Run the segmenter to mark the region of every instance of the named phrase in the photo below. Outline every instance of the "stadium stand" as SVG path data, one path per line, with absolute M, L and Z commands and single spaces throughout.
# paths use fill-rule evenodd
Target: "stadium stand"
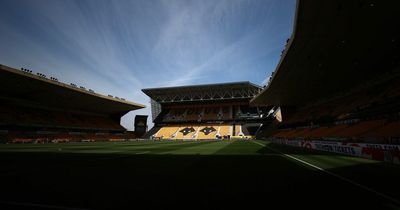
M 206 125 L 208 126 L 203 126 L 199 128 L 199 133 L 198 131 L 197 139 L 215 139 L 215 138 L 217 134 L 217 132 L 218 126 L 216 130 L 215 125 Z
M 41 74 L 32 74 L 32 71 L 23 69 L 19 70 L 6 66 L 0 64 L 0 141 L 20 143 L 29 142 L 51 142 L 107 140 L 112 140 L 132 138 L 136 137 L 134 133 L 128 132 L 120 124 L 120 118 L 129 111 L 144 108 L 142 105 L 117 98 L 111 98 L 88 90 L 82 86 L 64 84 L 53 77 L 49 79 Z
M 197 131 L 198 127 L 190 125 L 186 126 L 183 126 L 178 129 L 178 133 L 177 131 L 173 136 L 173 138 L 178 139 L 194 139 Z
M 232 125 L 226 124 L 183 124 L 181 125 L 170 125 L 161 127 L 158 131 L 150 136 L 156 139 L 209 139 L 224 138 L 228 138 L 228 136 L 232 136 Z
M 261 91 L 262 88 L 249 82 L 237 82 L 235 83 L 209 84 L 203 85 L 157 88 L 143 89 L 142 91 L 150 97 L 152 102 L 152 109 L 159 107 L 159 113 L 154 112 L 153 121 L 156 125 L 144 136 L 157 139 L 193 139 L 197 140 L 214 139 L 228 139 L 237 134 L 242 136 L 246 135 L 241 132 L 241 124 L 253 123 L 259 126 L 262 120 L 262 116 L 258 110 L 266 110 L 266 108 L 258 107 L 249 108 L 249 102 L 251 98 Z M 241 109 L 245 110 L 245 116 L 233 114 Z M 250 136 L 254 136 L 254 134 L 246 133 Z
M 202 117 L 202 120 L 211 120 L 216 119 L 216 116 L 217 118 L 219 111 L 220 113 L 220 107 L 205 107 L 204 109 L 204 113 Z
M 232 136 L 232 126 L 230 125 L 220 125 L 218 129 L 217 134 L 216 136 L 220 138 L 230 138 L 228 137 Z
M 235 131 L 234 135 L 237 136 L 243 136 L 244 135 L 242 131 L 242 127 L 240 124 L 238 125 L 233 126 L 235 127 Z
M 160 128 L 158 132 L 154 134 L 154 137 L 159 138 L 173 138 L 172 136 L 178 132 L 180 128 L 180 126 L 164 126 Z
M 330 2 L 308 1 L 298 1 L 296 18 L 292 35 L 288 41 L 282 54 L 281 59 L 268 84 L 260 93 L 251 100 L 250 105 L 257 106 L 277 107 L 270 119 L 265 121 L 259 137 L 295 140 L 318 140 L 331 141 L 400 144 L 399 128 L 400 114 L 400 67 L 399 62 L 400 34 L 395 28 L 399 14 L 398 8 L 391 7 L 387 4 L 368 4 L 361 2 L 334 1 Z M 274 116 L 278 120 L 271 120 Z M 346 29 L 351 28 L 351 33 Z M 347 14 L 358 14 L 352 16 Z

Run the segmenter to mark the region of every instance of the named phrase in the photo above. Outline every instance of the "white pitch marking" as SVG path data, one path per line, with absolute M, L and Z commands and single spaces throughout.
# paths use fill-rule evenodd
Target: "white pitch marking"
M 302 163 L 316 169 L 324 172 L 330 175 L 335 177 L 352 184 L 370 192 L 374 193 L 397 204 L 398 205 L 400 205 L 400 201 L 399 201 L 396 199 L 384 194 L 374 190 L 368 187 L 351 180 L 331 172 L 319 167 L 300 159 L 287 154 L 281 152 L 271 148 L 264 144 L 254 141 L 252 142 L 262 146 L 267 147 L 268 149 L 278 153 L 284 156 L 292 159 Z

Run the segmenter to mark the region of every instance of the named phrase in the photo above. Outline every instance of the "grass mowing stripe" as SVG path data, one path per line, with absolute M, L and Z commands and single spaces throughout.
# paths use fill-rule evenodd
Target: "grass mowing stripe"
M 16 150 L 27 149 L 25 150 L 34 149 L 53 149 L 54 147 L 73 148 L 92 148 L 96 147 L 100 148 L 109 147 L 124 147 L 128 146 L 147 145 L 162 144 L 171 143 L 169 142 L 168 142 L 146 141 L 134 141 L 130 142 L 80 142 L 74 143 L 76 142 L 64 143 L 57 143 L 35 144 L 31 143 L 23 144 L 0 144 L 0 151 L 5 150 Z
M 167 154 L 171 154 L 175 155 L 175 154 L 179 155 L 183 154 L 190 155 L 196 154 L 197 155 L 210 155 L 219 150 L 227 145 L 227 143 L 226 142 L 218 141 L 208 141 L 208 143 L 204 142 L 201 143 L 191 147 L 179 148 L 179 149 L 166 152 Z
M 133 152 L 139 152 L 144 150 L 146 151 L 156 148 L 154 149 L 165 147 L 169 147 L 169 146 L 186 144 L 186 143 L 166 142 L 165 143 L 145 144 L 126 145 L 120 146 L 117 148 L 112 146 L 107 148 L 107 147 L 102 148 L 104 149 L 96 150 L 81 150 L 77 152 L 80 153 L 104 153 L 105 150 L 107 152 L 104 154 L 125 154 L 126 156 L 126 153 L 130 154 Z M 111 153 L 109 152 L 111 147 L 113 149 Z
M 138 152 L 129 154 L 125 153 L 123 153 L 127 151 L 122 151 L 111 153 L 115 155 L 116 154 L 117 156 L 108 157 L 102 158 L 91 159 L 90 161 L 94 161 L 113 160 L 118 159 L 125 158 L 137 155 L 143 155 L 149 153 L 154 153 L 151 151 L 139 151 L 135 150 Z M 177 142 L 166 144 L 158 144 L 153 146 L 152 148 L 156 150 L 162 149 L 167 147 L 171 147 L 171 145 L 174 149 L 177 145 L 178 148 L 184 145 L 187 146 L 191 147 L 195 147 L 206 144 L 210 143 L 212 142 L 194 142 L 190 141 L 192 142 L 183 142 L 175 143 Z M 195 143 L 199 145 L 191 146 L 190 145 L 195 144 Z M 174 150 L 169 150 L 167 151 L 170 155 L 169 151 L 176 151 Z M 151 149 L 151 147 L 146 147 L 146 149 Z M 161 152 L 163 153 L 157 153 L 160 154 L 165 154 L 165 152 Z M 184 149 L 185 149 L 185 147 L 181 148 Z
M 400 207 L 400 201 L 399 201 L 396 199 L 387 195 L 374 190 L 364 185 L 358 183 L 354 181 L 338 175 L 319 167 L 307 162 L 295 157 L 281 152 L 277 150 L 271 148 L 266 145 L 256 141 L 252 141 L 255 143 L 263 146 L 271 150 L 284 156 L 285 157 L 295 160 L 304 164 L 311 167 L 330 175 L 348 183 L 352 184 L 365 190 L 375 194 L 383 198 L 391 201 L 397 205 L 399 205 Z
M 247 140 L 231 140 L 227 142 L 226 142 L 224 147 L 214 153 L 214 155 L 260 155 L 260 153 L 258 152 L 262 147 L 259 146 L 248 142 Z
M 71 143 L 59 144 L 30 145 L 26 144 L 13 145 L 10 147 L 7 145 L 0 145 L 0 152 L 57 152 L 61 151 L 66 152 L 78 152 L 103 151 L 101 150 L 109 151 L 111 148 L 116 149 L 130 147 L 134 147 L 150 145 L 161 144 L 166 144 L 164 143 L 160 143 L 146 142 L 122 144 L 123 143 L 113 143 L 109 142 L 105 143 L 99 142 L 101 143 L 97 143 L 90 142 L 92 143 L 81 144 L 83 145 Z
M 194 142 L 175 143 L 171 142 L 167 144 L 155 144 L 150 147 L 146 145 L 146 147 L 144 148 L 136 148 L 139 150 L 131 150 L 133 149 L 127 150 L 122 150 L 111 153 L 106 153 L 108 154 L 116 155 L 118 156 L 99 158 L 90 159 L 89 161 L 109 160 L 110 160 L 129 157 L 135 155 L 140 155 L 150 153 L 152 152 L 151 149 L 160 149 L 160 148 L 173 146 L 178 145 L 182 145 L 193 144 Z M 140 151 L 140 149 L 146 149 L 146 151 Z M 128 152 L 132 152 L 135 151 L 135 153 L 125 153 Z M 150 148 L 150 151 L 147 150 L 149 150 Z
M 182 150 L 186 148 L 196 147 L 198 146 L 212 143 L 212 141 L 207 141 L 201 142 L 197 141 L 194 141 L 190 142 L 184 142 L 176 144 L 166 147 L 161 147 L 155 148 L 155 151 L 152 151 L 152 153 L 160 155 L 172 155 L 174 154 L 173 151 Z

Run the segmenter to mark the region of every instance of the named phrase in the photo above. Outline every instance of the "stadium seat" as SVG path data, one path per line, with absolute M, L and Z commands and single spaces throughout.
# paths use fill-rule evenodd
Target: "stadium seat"
M 215 125 L 206 125 L 208 126 L 203 126 L 199 128 L 199 133 L 198 131 L 197 139 L 215 139 L 216 133 L 217 135 L 217 129 L 213 126 Z

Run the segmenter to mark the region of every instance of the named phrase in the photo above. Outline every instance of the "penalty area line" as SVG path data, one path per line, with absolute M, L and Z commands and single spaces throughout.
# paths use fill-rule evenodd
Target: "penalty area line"
M 271 148 L 266 145 L 259 142 L 254 141 L 252 142 L 262 146 L 263 146 L 274 152 L 275 152 L 283 156 L 299 162 L 303 164 L 316 169 L 330 175 L 335 177 L 341 180 L 354 185 L 360 188 L 380 196 L 381 197 L 391 201 L 396 204 L 400 206 L 400 201 L 392 197 L 385 194 L 381 193 L 366 186 L 358 183 L 354 181 L 336 174 L 326 170 L 322 168 L 305 161 L 295 157 L 291 155 L 286 154 L 279 151 Z

